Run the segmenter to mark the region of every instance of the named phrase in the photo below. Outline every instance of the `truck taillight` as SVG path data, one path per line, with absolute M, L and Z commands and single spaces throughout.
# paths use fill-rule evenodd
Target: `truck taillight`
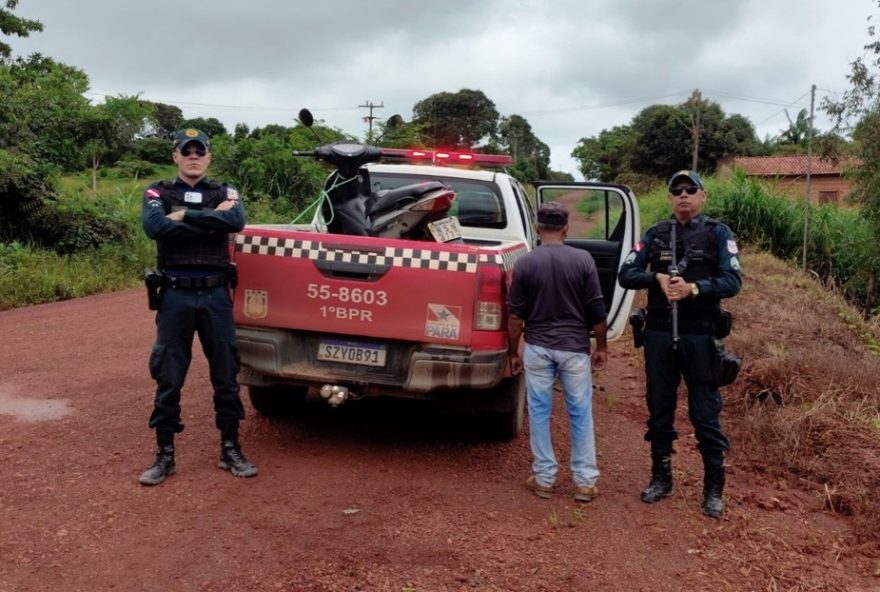
M 474 330 L 495 331 L 502 329 L 506 295 L 505 290 L 505 278 L 501 268 L 494 266 L 482 266 L 478 269 L 477 278 L 477 295 L 474 316 Z

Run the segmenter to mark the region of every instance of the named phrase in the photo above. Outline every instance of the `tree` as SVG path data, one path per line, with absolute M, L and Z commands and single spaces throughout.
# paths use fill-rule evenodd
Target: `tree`
M 519 167 L 522 175 L 514 175 L 521 180 L 528 182 L 549 177 L 550 152 L 549 147 L 538 139 L 533 132 L 531 126 L 526 119 L 517 114 L 501 118 L 499 126 L 499 135 L 501 142 L 501 149 L 511 155 L 515 167 Z M 532 177 L 526 176 L 526 172 L 531 172 Z M 521 161 L 526 164 L 520 165 Z
M 0 148 L 14 149 L 32 156 L 35 162 L 58 166 L 66 170 L 74 170 L 82 168 L 80 152 L 83 142 L 83 123 L 91 108 L 83 93 L 88 90 L 88 78 L 82 71 L 34 53 L 26 59 L 18 58 L 0 66 Z
M 632 148 L 634 136 L 630 126 L 616 126 L 608 130 L 602 130 L 598 136 L 581 139 L 571 154 L 572 157 L 579 161 L 579 170 L 585 179 L 609 182 L 616 181 L 629 167 L 628 159 Z
M 212 139 L 219 136 L 228 134 L 224 125 L 217 118 L 203 118 L 199 117 L 181 121 L 179 129 L 188 128 L 192 127 L 200 130 L 204 132 Z
M 440 92 L 420 101 L 413 108 L 414 122 L 422 127 L 423 143 L 428 146 L 453 150 L 472 150 L 481 142 L 494 140 L 497 135 L 499 114 L 494 104 L 483 92 L 478 90 L 463 89 L 456 93 Z
M 6 0 L 6 9 L 0 8 L 0 31 L 5 35 L 13 35 L 24 38 L 28 37 L 31 32 L 38 32 L 43 30 L 43 25 L 39 21 L 20 18 L 13 15 L 11 11 L 15 9 L 19 0 Z M 10 45 L 0 40 L 0 57 L 4 60 L 10 57 L 12 49 Z
M 177 130 L 181 129 L 183 120 L 184 120 L 182 110 L 177 106 L 157 102 L 152 104 L 155 109 L 156 131 L 155 135 L 164 138 L 169 139 L 173 137 Z
M 94 106 L 87 123 L 87 142 L 83 149 L 83 154 L 92 173 L 92 188 L 97 191 L 97 171 L 101 163 L 106 159 L 115 159 L 132 147 L 137 135 L 144 128 L 145 123 L 154 111 L 152 105 L 142 101 L 136 96 L 106 97 L 104 103 Z
M 872 270 L 866 280 L 866 293 L 865 310 L 872 311 L 876 307 L 877 271 L 880 267 L 880 32 L 871 24 L 868 28 L 869 36 L 874 39 L 865 46 L 866 54 L 851 63 L 851 72 L 846 76 L 851 86 L 838 101 L 827 96 L 820 105 L 833 119 L 835 128 L 831 131 L 844 135 L 849 133 L 854 141 L 854 152 L 862 163 L 852 169 L 851 177 L 853 184 L 852 198 L 862 206 L 863 215 L 872 222 L 875 248 L 871 262 L 867 267 Z M 880 0 L 875 2 L 880 8 Z

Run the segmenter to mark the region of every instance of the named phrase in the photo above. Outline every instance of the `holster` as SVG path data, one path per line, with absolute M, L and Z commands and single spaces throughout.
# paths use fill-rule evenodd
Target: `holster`
M 725 386 L 733 383 L 736 379 L 742 365 L 742 358 L 734 352 L 726 349 L 723 343 L 720 339 L 715 339 L 715 354 L 713 359 L 712 370 L 714 379 L 718 386 Z
M 720 309 L 715 324 L 715 337 L 718 339 L 723 339 L 730 334 L 732 326 L 732 313 L 729 311 L 724 309 Z
M 163 276 L 161 270 L 154 270 L 150 268 L 145 268 L 144 273 L 145 287 L 146 285 L 148 300 L 148 306 L 149 310 L 157 310 L 160 308 L 161 298 L 160 288 L 163 282 Z
M 630 314 L 629 321 L 632 328 L 633 338 L 633 343 L 635 348 L 641 348 L 644 344 L 644 337 L 646 318 L 646 312 L 644 308 L 640 308 L 635 310 Z
M 227 275 L 229 288 L 234 290 L 238 283 L 238 274 L 237 267 L 236 263 L 230 262 L 228 268 Z

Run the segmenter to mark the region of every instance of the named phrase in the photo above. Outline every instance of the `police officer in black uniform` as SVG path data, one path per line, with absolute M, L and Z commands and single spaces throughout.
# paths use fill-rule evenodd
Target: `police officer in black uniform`
M 211 180 L 205 175 L 211 158 L 209 137 L 203 132 L 190 128 L 176 133 L 171 156 L 179 169 L 176 180 L 153 183 L 145 190 L 142 209 L 142 222 L 146 234 L 157 242 L 157 272 L 148 273 L 147 284 L 154 289 L 150 303 L 156 307 L 157 338 L 149 360 L 150 371 L 157 384 L 154 406 L 148 425 L 156 431 L 158 449 L 154 463 L 138 479 L 143 485 L 156 485 L 175 472 L 174 435 L 182 431 L 180 395 L 191 359 L 193 335 L 197 332 L 210 368 L 216 424 L 221 433 L 220 467 L 239 477 L 253 477 L 258 469 L 242 455 L 238 439 L 239 421 L 245 417 L 237 380 L 239 358 L 233 321 L 230 285 L 234 280 L 234 268 L 230 268 L 229 235 L 244 228 L 245 215 L 238 192 L 234 187 Z
M 678 386 L 683 376 L 688 392 L 688 409 L 704 464 L 704 485 L 702 512 L 717 519 L 723 514 L 724 452 L 729 449 L 729 442 L 721 428 L 719 418 L 722 407 L 722 400 L 713 371 L 718 327 L 721 317 L 720 299 L 736 296 L 742 286 L 737 246 L 731 230 L 719 221 L 704 216 L 701 212 L 707 196 L 700 176 L 695 171 L 683 170 L 672 175 L 668 186 L 673 215 L 650 228 L 625 260 L 618 277 L 621 287 L 632 289 L 649 289 L 644 338 L 647 403 L 649 414 L 645 438 L 651 445 L 652 473 L 649 485 L 640 495 L 645 503 L 658 502 L 672 493 L 671 455 L 677 434 L 674 425 Z M 672 303 L 676 303 L 677 309 L 679 340 L 673 345 Z M 676 237 L 676 253 L 679 276 L 672 269 L 672 236 Z

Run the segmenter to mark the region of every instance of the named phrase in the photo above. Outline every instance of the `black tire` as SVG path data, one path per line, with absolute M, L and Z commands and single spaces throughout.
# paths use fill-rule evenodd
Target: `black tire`
M 505 379 L 487 392 L 481 393 L 474 393 L 483 426 L 481 432 L 488 438 L 494 440 L 510 440 L 518 436 L 522 429 L 525 414 L 526 392 L 524 374 L 519 375 Z
M 303 387 L 286 385 L 274 385 L 270 386 L 248 386 L 248 392 L 251 404 L 258 413 L 267 416 L 280 416 L 289 415 L 304 404 L 307 388 Z

